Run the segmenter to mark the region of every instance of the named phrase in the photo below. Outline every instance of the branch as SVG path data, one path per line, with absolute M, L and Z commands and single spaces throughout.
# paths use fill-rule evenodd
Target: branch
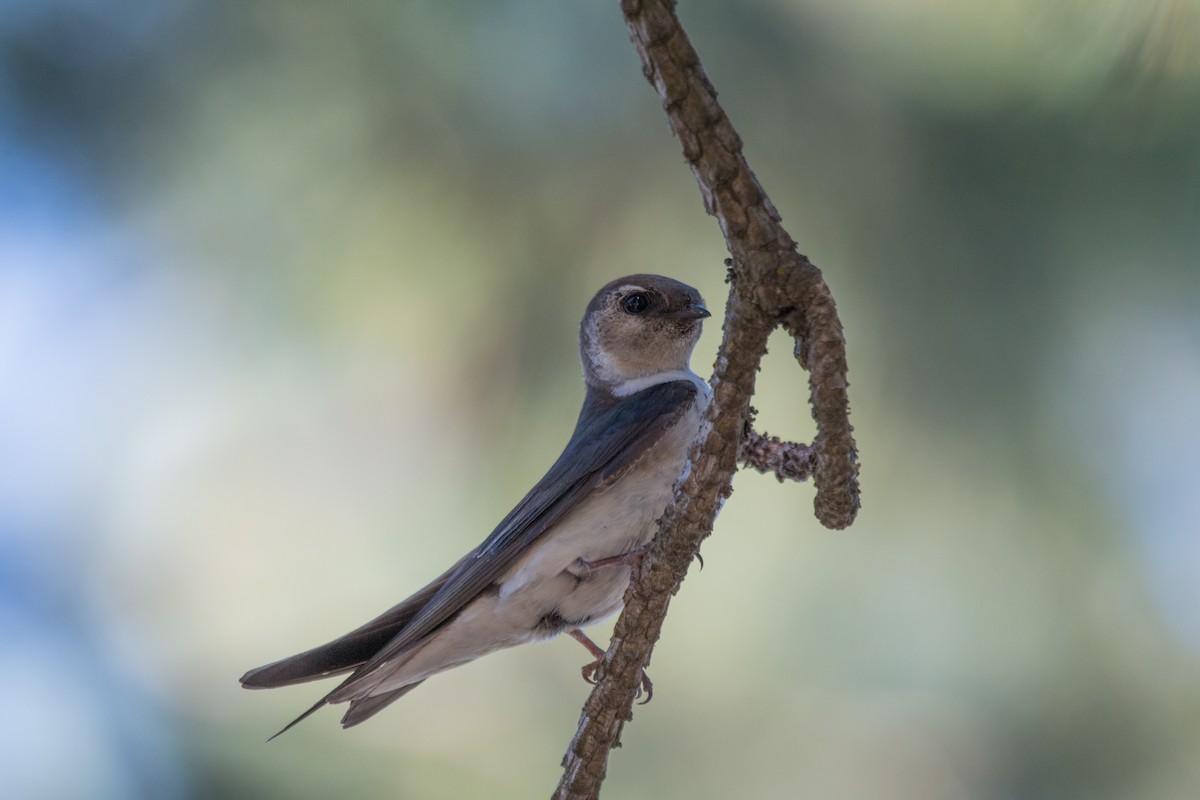
M 618 745 L 623 724 L 632 718 L 632 706 L 643 667 L 648 663 L 671 600 L 730 491 L 749 418 L 755 379 L 770 333 L 780 324 L 794 337 L 796 360 L 810 373 L 810 404 L 818 432 L 807 457 L 817 490 L 814 507 L 817 518 L 829 528 L 844 528 L 852 522 L 859 506 L 856 450 L 848 417 L 845 342 L 833 299 L 818 269 L 797 252 L 774 207 L 741 154 L 742 145 L 674 12 L 674 0 L 622 0 L 622 9 L 645 75 L 658 92 L 672 129 L 697 180 L 707 211 L 718 219 L 731 256 L 723 339 L 712 378 L 713 396 L 702 427 L 690 452 L 691 469 L 676 487 L 674 501 L 661 518 L 661 528 L 643 562 L 640 580 L 627 591 L 624 611 L 617 621 L 601 678 L 583 706 L 579 727 L 563 760 L 564 773 L 554 796 L 557 800 L 598 798 L 610 750 Z M 750 449 L 763 444 L 750 440 Z
M 816 456 L 813 448 L 807 445 L 781 441 L 780 437 L 769 437 L 747 428 L 737 460 L 761 473 L 774 473 L 781 484 L 786 479 L 801 481 L 807 480 L 812 474 L 815 466 Z

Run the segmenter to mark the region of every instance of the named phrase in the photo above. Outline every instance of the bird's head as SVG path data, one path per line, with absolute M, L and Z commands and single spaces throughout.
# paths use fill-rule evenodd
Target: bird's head
M 617 279 L 604 286 L 591 300 L 581 323 L 581 356 L 587 385 L 613 391 L 627 382 L 663 373 L 688 370 L 691 353 L 701 333 L 702 320 L 710 315 L 696 289 L 673 279 L 657 275 L 639 274 Z

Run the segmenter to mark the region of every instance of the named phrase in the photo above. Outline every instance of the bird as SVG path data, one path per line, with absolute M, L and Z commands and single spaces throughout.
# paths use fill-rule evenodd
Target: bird
M 581 629 L 617 612 L 686 466 L 689 446 L 699 433 L 712 390 L 688 365 L 708 311 L 697 289 L 662 275 L 634 274 L 608 282 L 588 303 L 578 331 L 586 395 L 571 438 L 549 470 L 481 543 L 426 586 L 371 621 L 331 642 L 247 672 L 239 681 L 249 689 L 273 688 L 349 673 L 342 682 L 274 736 L 282 734 L 327 704 L 349 703 L 341 722 L 344 729 L 367 720 L 432 676 L 498 650 L 567 633 L 585 645 L 595 660 L 581 669 L 589 683 L 598 676 L 605 653 Z M 642 675 L 648 700 L 653 685 Z

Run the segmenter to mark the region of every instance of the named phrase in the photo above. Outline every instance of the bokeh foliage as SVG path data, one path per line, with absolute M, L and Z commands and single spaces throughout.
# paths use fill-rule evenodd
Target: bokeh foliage
M 0 623 L 5 720 L 0 727 L 0 794 L 15 797 L 524 797 L 548 794 L 586 689 L 577 676 L 583 653 L 567 641 L 500 654 L 432 681 L 371 724 L 344 734 L 326 712 L 268 746 L 261 741 L 314 699 L 320 686 L 250 695 L 235 685 L 244 669 L 325 640 L 391 605 L 476 543 L 558 454 L 581 400 L 574 327 L 592 290 L 620 273 L 656 270 L 693 283 L 719 307 L 725 254 L 627 41 L 615 3 L 125 1 L 15 0 L 0 10 Z M 684 0 L 679 10 L 766 189 L 837 295 L 850 344 L 853 415 L 863 456 L 864 510 L 853 529 L 833 535 L 811 519 L 811 490 L 745 473 L 674 607 L 653 662 L 656 698 L 627 729 L 606 789 L 613 797 L 1192 798 L 1200 781 L 1200 491 L 1200 308 L 1200 5 L 1190 0 L 1012 0 L 992 4 L 928 0 Z M 799 439 L 810 434 L 803 381 L 781 336 L 760 377 L 761 427 Z M 710 323 L 693 367 L 706 372 L 720 331 Z

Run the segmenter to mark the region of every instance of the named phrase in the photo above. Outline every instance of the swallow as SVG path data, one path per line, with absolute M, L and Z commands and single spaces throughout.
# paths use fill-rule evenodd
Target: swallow
M 248 689 L 272 688 L 349 673 L 342 682 L 276 735 L 282 734 L 326 704 L 349 703 L 341 722 L 344 728 L 363 722 L 434 675 L 503 648 L 548 639 L 565 632 L 585 645 L 596 660 L 582 668 L 585 679 L 598 672 L 605 654 L 580 629 L 617 612 L 646 546 L 657 532 L 658 522 L 686 465 L 687 452 L 700 427 L 712 390 L 688 365 L 708 311 L 696 289 L 664 276 L 637 274 L 610 281 L 590 300 L 580 325 L 580 350 L 586 394 L 573 434 L 559 458 L 484 541 L 428 585 L 363 626 L 324 645 L 247 672 L 239 681 Z

